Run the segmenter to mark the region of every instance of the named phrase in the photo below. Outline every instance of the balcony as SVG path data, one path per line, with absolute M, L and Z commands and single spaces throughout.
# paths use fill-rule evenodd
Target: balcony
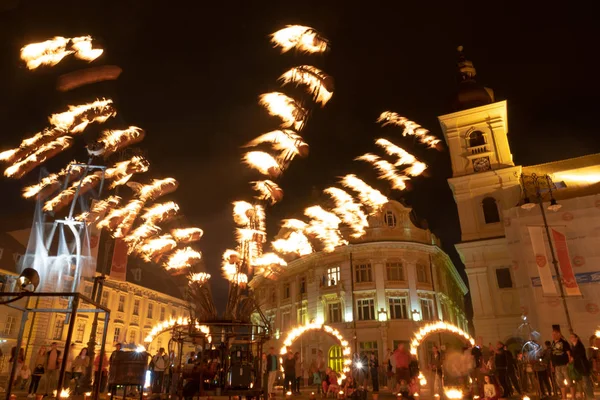
M 479 157 L 486 155 L 491 154 L 491 151 L 489 149 L 488 144 L 484 144 L 478 146 L 468 147 L 466 156 L 470 159 L 472 158 Z

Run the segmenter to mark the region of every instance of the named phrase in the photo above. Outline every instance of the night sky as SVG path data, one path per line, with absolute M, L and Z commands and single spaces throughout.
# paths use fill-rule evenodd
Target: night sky
M 437 116 L 451 112 L 452 98 L 457 88 L 456 47 L 464 44 L 466 56 L 476 64 L 479 82 L 494 89 L 497 100 L 509 99 L 509 136 L 515 163 L 527 165 L 599 152 L 597 121 L 599 85 L 597 75 L 598 28 L 590 9 L 551 8 L 550 3 L 520 2 L 514 9 L 506 2 L 449 2 L 367 1 L 357 7 L 346 1 L 292 2 L 277 1 L 161 2 L 144 0 L 54 1 L 0 0 L 0 150 L 16 146 L 25 137 L 45 128 L 47 116 L 76 101 L 88 101 L 105 96 L 114 99 L 119 115 L 107 124 L 87 130 L 70 152 L 48 164 L 55 171 L 78 154 L 83 158 L 82 145 L 102 129 L 135 125 L 146 129 L 147 137 L 141 145 L 151 163 L 152 177 L 174 176 L 181 186 L 171 198 L 177 201 L 190 222 L 206 231 L 200 244 L 208 271 L 218 277 L 221 251 L 234 245 L 230 202 L 252 196 L 247 182 L 258 177 L 240 164 L 240 146 L 259 134 L 276 129 L 278 122 L 257 105 L 258 94 L 279 89 L 275 79 L 292 65 L 313 64 L 333 76 L 337 85 L 332 99 L 323 110 L 315 107 L 303 135 L 312 148 L 309 158 L 295 160 L 279 182 L 286 194 L 283 202 L 268 210 L 270 237 L 282 218 L 301 215 L 302 209 L 316 199 L 313 194 L 334 183 L 339 175 L 357 173 L 374 186 L 413 207 L 439 237 L 462 273 L 463 268 L 453 246 L 461 237 L 455 205 L 446 181 L 451 172 L 448 153 L 429 150 L 391 128 L 382 129 L 373 122 L 382 111 L 390 109 L 415 120 L 441 137 Z M 28 71 L 18 57 L 21 46 L 57 35 L 69 37 L 91 34 L 106 51 L 93 65 L 114 64 L 124 69 L 119 80 L 90 86 L 65 94 L 54 90 L 57 76 L 88 65 L 69 57 L 55 67 Z M 393 140 L 430 165 L 430 177 L 418 177 L 411 192 L 388 192 L 386 183 L 376 180 L 374 172 L 352 158 L 374 149 L 374 139 L 382 136 Z M 312 25 L 331 41 L 331 50 L 323 55 L 282 54 L 270 46 L 268 35 L 287 24 Z M 19 197 L 20 187 L 37 179 L 37 169 L 18 182 L 0 178 L 0 227 L 5 230 L 30 226 L 32 205 Z M 212 288 L 220 305 L 226 296 L 226 281 L 215 277 Z

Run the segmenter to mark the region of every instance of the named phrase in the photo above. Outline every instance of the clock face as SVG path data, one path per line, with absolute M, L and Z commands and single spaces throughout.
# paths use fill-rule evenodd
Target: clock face
M 490 170 L 491 168 L 489 157 L 480 157 L 482 158 L 477 158 L 473 160 L 473 165 L 475 172 L 481 172 Z

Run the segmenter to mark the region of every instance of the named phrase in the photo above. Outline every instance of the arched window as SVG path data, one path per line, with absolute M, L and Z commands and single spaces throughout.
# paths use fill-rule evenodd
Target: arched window
M 338 345 L 334 345 L 329 349 L 328 356 L 328 366 L 336 372 L 341 373 L 343 369 L 343 354 L 342 347 Z
M 396 227 L 396 218 L 395 214 L 391 211 L 386 211 L 384 217 L 384 221 L 386 226 L 391 228 Z
M 487 224 L 495 223 L 500 222 L 500 218 L 499 211 L 497 206 L 496 201 L 493 197 L 487 197 L 483 199 L 482 204 L 485 222 Z
M 469 147 L 474 147 L 481 146 L 486 144 L 484 134 L 480 131 L 474 131 L 469 135 L 468 144 L 469 142 Z

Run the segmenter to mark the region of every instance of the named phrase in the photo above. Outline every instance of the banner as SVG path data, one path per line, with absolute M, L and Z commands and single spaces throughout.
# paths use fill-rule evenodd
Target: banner
M 126 276 L 128 256 L 128 248 L 125 242 L 121 239 L 115 239 L 114 249 L 111 267 L 110 276 L 113 279 L 122 281 L 126 281 Z
M 567 243 L 566 236 L 554 228 L 551 228 L 554 243 L 560 268 L 566 296 L 580 296 L 582 295 L 576 280 L 571 263 Z
M 537 226 L 528 226 L 528 228 L 532 245 L 536 263 L 542 287 L 542 290 L 545 295 L 558 295 L 555 285 L 552 278 L 552 272 L 546 253 L 546 249 L 542 229 L 544 228 Z
M 90 251 L 90 255 L 92 260 L 94 273 L 96 271 L 97 265 L 97 261 L 99 249 L 100 237 L 101 231 L 96 224 L 90 224 L 88 229 L 89 231 Z M 90 209 L 94 207 L 98 200 L 94 199 L 91 204 Z M 99 221 L 104 217 L 105 211 L 99 214 Z

